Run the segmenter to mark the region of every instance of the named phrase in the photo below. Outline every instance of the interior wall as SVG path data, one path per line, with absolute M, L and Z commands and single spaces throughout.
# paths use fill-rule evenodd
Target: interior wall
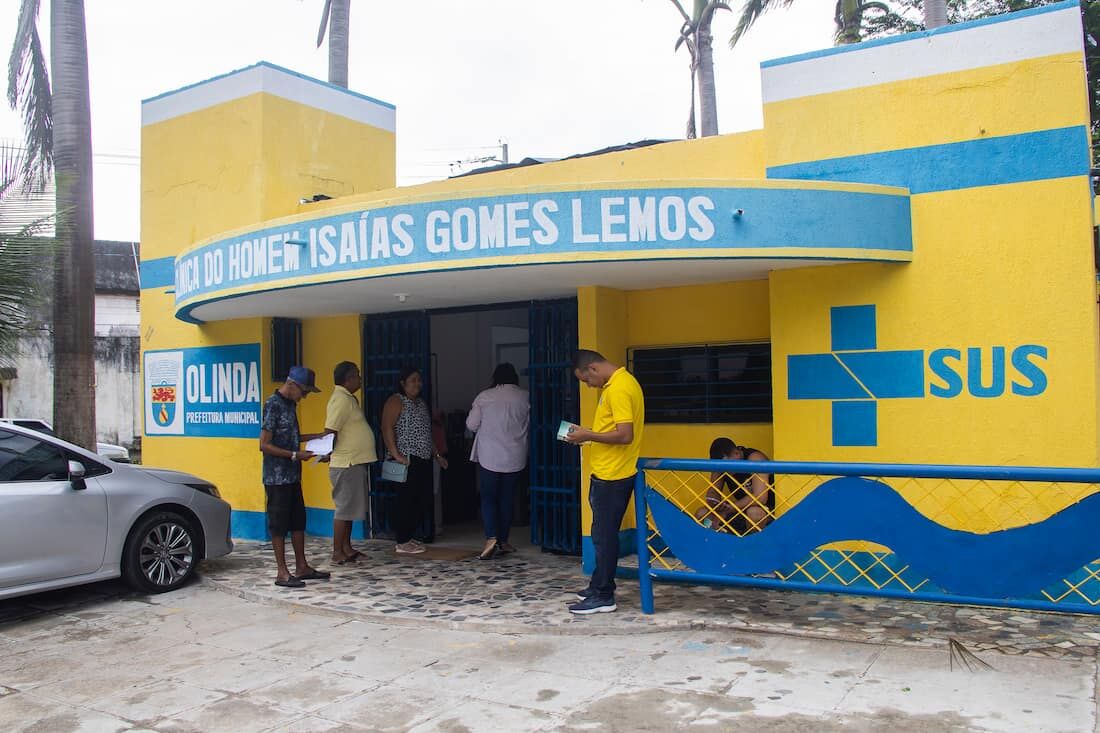
M 431 351 L 434 356 L 434 371 L 432 388 L 434 405 L 445 412 L 457 410 L 468 411 L 473 400 L 479 392 L 489 386 L 496 363 L 493 337 L 495 329 L 518 329 L 526 332 L 528 328 L 528 312 L 526 308 L 508 308 L 510 309 L 446 313 L 431 316 Z M 519 332 L 498 331 L 498 336 L 514 335 L 519 337 Z M 526 387 L 526 377 L 521 375 L 521 386 Z M 516 364 L 517 370 L 522 368 L 520 364 Z

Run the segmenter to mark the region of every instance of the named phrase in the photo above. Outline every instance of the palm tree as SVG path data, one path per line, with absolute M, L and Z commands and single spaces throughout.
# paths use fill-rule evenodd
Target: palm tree
M 22 340 L 37 333 L 37 313 L 49 290 L 49 283 L 41 278 L 42 262 L 53 255 L 53 239 L 45 236 L 52 220 L 53 206 L 52 192 L 35 181 L 28 179 L 27 151 L 18 147 L 5 145 L 0 148 L 0 260 L 5 264 L 0 270 L 0 367 L 11 366 Z
M 701 135 L 706 136 L 718 135 L 716 96 L 714 78 L 712 21 L 715 11 L 730 9 L 727 3 L 717 0 L 693 0 L 692 13 L 688 14 L 681 0 L 670 0 L 680 14 L 683 21 L 675 49 L 683 45 L 687 47 L 691 61 L 692 97 L 687 128 L 687 138 L 695 138 L 695 94 L 698 87 Z
M 348 87 L 349 24 L 350 0 L 325 0 L 317 41 L 317 48 L 323 42 L 327 28 L 329 36 L 329 66 L 328 79 L 330 83 L 346 88 Z
M 873 0 L 837 0 L 835 8 L 836 40 L 838 44 L 859 43 L 867 35 L 884 35 L 915 30 L 920 28 L 886 3 Z M 732 49 L 766 10 L 790 7 L 794 0 L 746 0 L 729 43 Z
M 17 30 L 9 70 L 9 103 L 22 106 L 30 170 L 48 171 L 52 163 L 56 187 L 55 204 L 56 254 L 54 258 L 53 286 L 54 429 L 64 438 L 94 451 L 96 440 L 94 340 L 94 280 L 92 191 L 92 155 L 86 26 L 83 0 L 51 0 L 50 11 L 52 91 L 45 73 L 46 64 L 37 32 L 37 18 L 40 0 L 22 0 Z
M 927 30 L 941 27 L 947 25 L 947 0 L 924 0 L 923 6 L 924 26 Z

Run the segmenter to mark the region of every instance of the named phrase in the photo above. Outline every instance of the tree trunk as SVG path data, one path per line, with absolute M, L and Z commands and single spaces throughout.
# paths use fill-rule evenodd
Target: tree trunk
M 947 13 L 946 0 L 924 0 L 923 4 L 924 18 L 924 25 L 925 29 L 932 29 L 942 27 L 947 24 Z
M 707 12 L 700 20 L 696 35 L 697 73 L 699 96 L 700 129 L 701 137 L 718 135 L 718 129 L 713 60 L 713 50 L 711 26 L 712 12 Z
M 330 83 L 346 88 L 348 87 L 349 28 L 350 0 L 332 0 L 330 14 L 329 37 L 329 70 L 328 75 Z
M 54 374 L 53 420 L 55 431 L 63 438 L 94 451 L 96 446 L 94 326 L 95 321 L 92 186 L 92 156 L 87 47 L 84 0 L 51 0 L 51 63 L 53 94 L 53 156 L 56 181 L 56 256 L 54 272 L 53 333 Z
M 862 0 L 838 0 L 839 11 L 838 16 L 839 27 L 838 32 L 838 44 L 850 44 L 859 43 L 861 39 L 862 11 Z

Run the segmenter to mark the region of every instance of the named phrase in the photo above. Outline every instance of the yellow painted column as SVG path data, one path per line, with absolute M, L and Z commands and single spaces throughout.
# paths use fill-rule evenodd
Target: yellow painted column
M 615 289 L 597 286 L 587 286 L 578 289 L 578 348 L 598 351 L 610 361 L 621 366 L 626 364 L 628 341 L 628 318 L 626 293 Z M 586 449 L 582 448 L 581 472 L 582 561 L 586 572 L 590 572 L 594 565 L 594 550 L 591 540 L 592 515 L 588 500 L 591 469 Z M 592 426 L 599 391 L 580 385 L 581 423 L 586 426 Z M 635 527 L 633 502 L 624 516 L 623 530 Z M 621 543 L 629 553 L 633 544 Z

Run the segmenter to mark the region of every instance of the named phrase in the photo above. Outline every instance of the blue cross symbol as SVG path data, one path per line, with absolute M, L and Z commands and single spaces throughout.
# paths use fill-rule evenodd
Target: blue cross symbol
M 877 346 L 876 307 L 872 305 L 831 307 L 831 353 L 788 356 L 788 400 L 823 399 L 832 401 L 832 445 L 837 446 L 876 446 L 878 442 L 877 400 L 893 398 L 923 398 L 925 394 L 924 350 L 878 351 Z

